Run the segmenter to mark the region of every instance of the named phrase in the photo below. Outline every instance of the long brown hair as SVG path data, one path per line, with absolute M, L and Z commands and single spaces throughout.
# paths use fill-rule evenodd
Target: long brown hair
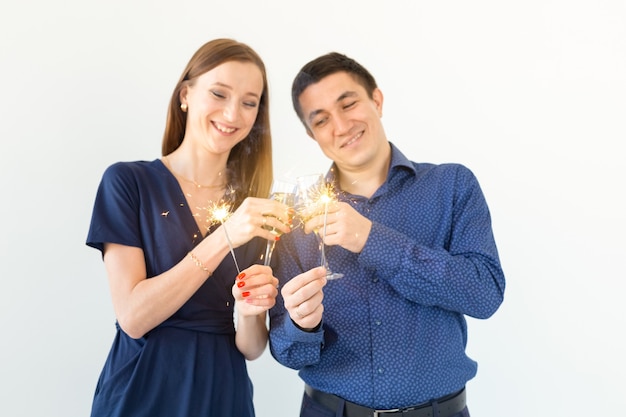
M 272 183 L 273 174 L 268 85 L 265 66 L 259 55 L 247 45 L 231 39 L 216 39 L 206 43 L 197 50 L 188 63 L 174 89 L 169 105 L 162 145 L 162 155 L 166 156 L 178 148 L 183 140 L 186 127 L 186 113 L 181 110 L 180 92 L 185 85 L 192 85 L 196 78 L 222 64 L 229 61 L 248 62 L 255 64 L 261 72 L 263 80 L 263 89 L 255 122 L 248 136 L 231 150 L 227 164 L 229 175 L 229 182 L 236 187 L 235 207 L 239 205 L 246 196 L 267 197 Z

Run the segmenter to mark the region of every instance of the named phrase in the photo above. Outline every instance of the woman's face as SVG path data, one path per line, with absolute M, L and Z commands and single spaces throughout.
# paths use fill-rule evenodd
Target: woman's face
M 220 154 L 229 152 L 233 147 L 247 136 L 253 126 L 256 119 L 263 90 L 263 78 L 260 69 L 253 63 L 230 61 L 220 65 L 198 77 L 192 84 L 184 88 L 181 93 L 181 103 L 188 104 L 185 140 L 191 139 L 194 143 L 212 153 Z

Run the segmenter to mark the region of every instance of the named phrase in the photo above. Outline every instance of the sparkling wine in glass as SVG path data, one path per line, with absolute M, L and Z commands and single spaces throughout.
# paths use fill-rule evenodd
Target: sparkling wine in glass
M 325 251 L 325 245 L 321 234 L 322 232 L 325 237 L 328 211 L 328 207 L 335 199 L 334 193 L 331 192 L 322 174 L 313 174 L 297 177 L 296 200 L 295 207 L 302 223 L 318 215 L 323 215 L 323 225 L 321 230 L 315 230 L 314 232 L 317 239 L 321 257 L 320 264 L 325 267 L 327 274 L 327 279 L 331 280 L 343 277 L 342 273 L 333 272 L 329 267 Z
M 294 209 L 295 199 L 295 190 L 296 184 L 285 180 L 273 180 L 269 198 L 280 202 Z M 264 265 L 269 266 L 276 241 L 272 240 L 273 241 L 267 241 L 266 250 L 264 257 Z M 271 231 L 275 236 L 280 236 L 282 232 L 270 226 L 265 226 L 265 228 Z M 290 218 L 285 221 L 279 218 L 278 220 L 288 223 L 293 221 L 291 211 L 287 214 Z

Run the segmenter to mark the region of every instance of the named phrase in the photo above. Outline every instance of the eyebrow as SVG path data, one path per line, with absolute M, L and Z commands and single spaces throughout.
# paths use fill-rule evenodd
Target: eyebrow
M 219 86 L 233 90 L 232 89 L 234 88 L 232 86 L 218 81 L 213 84 L 214 85 Z M 253 92 L 248 92 L 244 94 L 247 95 L 252 96 L 258 99 L 261 97 L 257 94 Z
M 338 103 L 347 98 L 352 97 L 356 97 L 358 94 L 354 91 L 344 91 L 335 101 L 335 103 Z M 319 109 L 310 112 L 307 119 L 310 124 L 314 118 L 319 114 L 323 112 L 325 110 Z

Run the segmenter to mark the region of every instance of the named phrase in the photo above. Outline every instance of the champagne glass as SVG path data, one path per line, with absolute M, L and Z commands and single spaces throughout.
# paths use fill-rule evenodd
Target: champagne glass
M 269 198 L 280 202 L 294 209 L 295 199 L 295 190 L 296 184 L 292 182 L 284 180 L 273 180 Z M 264 265 L 269 266 L 276 241 L 274 240 L 268 240 L 264 257 Z M 265 226 L 266 229 L 271 231 L 275 236 L 280 236 L 282 232 L 270 226 Z M 293 216 L 290 212 L 288 216 Z M 278 220 L 282 221 L 280 218 Z
M 304 223 L 313 217 L 323 214 L 323 222 L 322 231 L 324 237 L 326 234 L 326 227 L 328 210 L 328 206 L 334 199 L 334 195 L 330 190 L 322 174 L 313 174 L 297 177 L 296 200 L 295 206 L 302 223 Z M 320 264 L 324 266 L 327 272 L 327 279 L 331 280 L 343 277 L 342 273 L 333 272 L 329 267 L 325 252 L 325 244 L 318 228 L 314 232 L 317 239 L 321 257 Z

